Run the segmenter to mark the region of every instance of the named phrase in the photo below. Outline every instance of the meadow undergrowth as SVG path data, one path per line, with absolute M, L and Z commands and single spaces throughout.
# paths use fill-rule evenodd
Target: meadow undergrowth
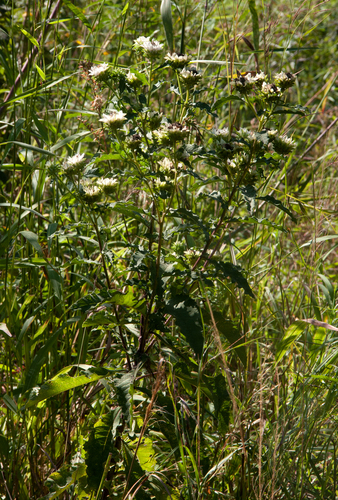
M 3 101 L 0 107 L 1 144 L 0 327 L 1 346 L 0 493 L 2 499 L 207 499 L 275 500 L 284 499 L 335 499 L 337 495 L 337 397 L 336 168 L 337 58 L 333 48 L 335 3 L 272 4 L 180 1 L 97 2 L 90 5 L 69 0 L 38 2 L 28 1 L 0 5 L 0 78 Z

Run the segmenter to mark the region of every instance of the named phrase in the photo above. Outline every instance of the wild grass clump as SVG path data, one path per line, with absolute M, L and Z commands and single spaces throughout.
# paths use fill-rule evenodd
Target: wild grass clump
M 1 191 L 2 224 L 0 270 L 2 278 L 0 332 L 4 347 L 0 356 L 2 393 L 0 423 L 0 494 L 3 499 L 53 498 L 182 499 L 252 499 L 335 498 L 337 494 L 336 451 L 337 376 L 336 371 L 336 223 L 334 218 L 336 149 L 334 132 L 335 72 L 329 68 L 319 86 L 302 61 L 328 61 L 332 49 L 318 46 L 320 28 L 328 34 L 332 26 L 321 5 L 290 11 L 283 5 L 264 7 L 195 2 L 156 2 L 85 4 L 66 1 L 48 5 L 22 4 L 0 10 L 9 27 L 1 38 L 2 77 L 5 100 L 2 105 Z M 325 107 L 331 113 L 329 122 L 323 119 Z

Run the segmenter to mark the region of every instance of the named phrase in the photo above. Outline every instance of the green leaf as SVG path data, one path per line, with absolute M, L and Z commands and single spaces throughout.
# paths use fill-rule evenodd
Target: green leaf
M 216 101 L 212 107 L 213 110 L 217 109 L 221 107 L 226 103 L 232 101 L 240 101 L 245 102 L 243 99 L 235 95 L 231 95 L 229 96 L 223 97 L 217 100 Z
M 42 69 L 36 64 L 35 65 L 36 69 L 38 72 L 43 81 L 47 80 L 46 79 L 46 76 Z
M 248 283 L 246 279 L 242 274 L 240 266 L 237 266 L 229 262 L 223 262 L 219 260 L 214 259 L 211 261 L 214 266 L 216 270 L 216 277 L 220 277 L 222 275 L 231 279 L 232 283 L 237 283 L 238 287 L 244 289 L 245 293 L 249 295 L 253 298 L 255 298 L 251 288 Z
M 22 231 L 18 234 L 22 234 L 29 243 L 30 243 L 40 256 L 40 257 L 44 258 L 44 255 L 41 247 L 38 241 L 38 236 L 34 233 L 30 231 Z
M 286 353 L 288 349 L 290 349 L 294 343 L 300 336 L 308 326 L 308 323 L 300 320 L 296 320 L 293 324 L 292 323 L 286 331 L 282 340 L 279 344 L 277 348 L 275 363 L 278 363 Z
M 63 139 L 50 148 L 52 152 L 54 152 L 59 149 L 66 145 L 74 140 L 85 137 L 93 133 L 90 131 L 83 131 L 69 136 Z
M 27 374 L 25 383 L 24 390 L 27 391 L 33 387 L 40 373 L 41 368 L 47 356 L 63 329 L 59 328 L 55 333 L 51 335 L 44 346 L 38 351 L 33 360 L 31 364 Z M 38 400 L 45 399 L 46 398 L 42 398 Z
M 101 480 L 104 468 L 110 453 L 112 454 L 112 461 L 115 462 L 115 459 L 118 458 L 119 453 L 115 445 L 115 441 L 117 433 L 117 429 L 121 422 L 121 410 L 116 408 L 103 416 L 95 425 L 90 434 L 89 440 L 85 443 L 84 448 L 86 452 L 87 480 L 88 487 L 92 491 L 97 491 L 100 485 Z
M 218 420 L 218 428 L 221 433 L 224 434 L 227 432 L 229 423 L 231 406 L 231 401 L 226 386 L 226 382 L 224 377 L 221 373 L 215 377 L 211 379 L 209 378 L 213 397 L 213 401 L 215 409 L 215 415 Z
M 17 27 L 24 35 L 30 42 L 38 48 L 39 48 L 39 44 L 37 40 L 28 32 L 25 29 L 18 26 Z
M 175 318 L 177 326 L 178 326 L 185 337 L 190 346 L 198 356 L 202 355 L 204 343 L 203 329 L 201 320 L 200 311 L 195 301 L 187 295 L 174 295 L 166 304 L 164 309 L 166 314 L 170 314 Z
M 110 203 L 109 206 L 111 209 L 118 213 L 120 213 L 126 216 L 134 219 L 144 224 L 148 227 L 151 226 L 149 222 L 142 214 L 146 213 L 141 209 L 129 203 L 117 202 L 113 203 Z
M 78 7 L 73 4 L 70 0 L 63 0 L 63 2 L 74 14 L 77 18 L 81 20 L 84 25 L 88 27 L 90 31 L 92 31 L 92 27 L 91 25 L 84 15 L 82 10 Z
M 61 467 L 58 471 L 51 474 L 46 481 L 46 485 L 51 492 L 40 500 L 51 500 L 55 499 L 59 497 L 73 485 L 82 477 L 86 475 L 86 466 L 82 458 L 78 458 L 79 463 L 73 464 L 66 464 Z
M 115 378 L 113 382 L 115 387 L 116 395 L 118 403 L 122 410 L 123 415 L 126 421 L 129 422 L 131 414 L 130 416 L 131 405 L 130 405 L 132 385 L 134 381 L 134 372 L 131 371 L 123 375 L 119 378 Z
M 247 361 L 246 349 L 244 345 L 240 345 L 243 343 L 243 339 L 241 335 L 238 327 L 232 320 L 225 318 L 221 312 L 217 311 L 213 311 L 213 316 L 218 330 L 221 336 L 225 337 L 228 342 L 229 342 L 230 346 L 236 353 L 245 367 L 246 367 Z M 202 311 L 205 322 L 212 325 L 212 320 L 210 312 L 205 309 Z
M 73 310 L 80 309 L 84 312 L 88 311 L 91 307 L 96 307 L 103 304 L 114 304 L 123 306 L 135 309 L 141 311 L 145 312 L 145 299 L 140 299 L 134 295 L 133 287 L 128 287 L 127 293 L 123 293 L 117 290 L 106 290 L 102 289 L 100 294 L 93 293 L 89 294 L 75 302 L 72 307 Z
M 173 26 L 171 8 L 171 0 L 162 0 L 160 9 L 162 21 L 165 31 L 166 38 L 170 52 L 174 52 L 173 31 Z
M 257 11 L 255 5 L 255 0 L 249 0 L 248 3 L 251 14 L 252 21 L 253 35 L 253 43 L 255 51 L 259 51 L 259 25 Z
M 268 195 L 269 196 L 260 197 L 256 197 L 257 200 L 262 200 L 275 206 L 280 210 L 284 212 L 288 215 L 289 215 L 293 222 L 297 223 L 297 219 L 296 218 L 289 209 L 284 206 L 281 201 L 276 199 L 272 196 Z
M 112 375 L 113 370 L 100 367 L 95 367 L 91 365 L 72 366 L 69 366 L 63 369 L 54 377 L 46 382 L 40 387 L 35 387 L 28 395 L 28 400 L 25 405 L 25 408 L 29 408 L 44 400 L 57 395 L 61 393 L 96 381 L 102 378 Z M 36 377 L 30 376 L 26 383 L 27 389 L 31 388 Z M 68 373 L 74 368 L 79 368 L 79 370 L 73 377 Z M 54 335 L 58 333 L 57 331 Z M 32 364 L 34 364 L 34 359 Z
M 4 142 L 1 144 L 2 146 L 8 144 L 15 144 L 25 149 L 34 151 L 39 153 L 44 154 L 51 156 L 54 156 L 54 153 L 50 151 L 39 148 L 35 146 L 17 141 L 6 141 L 8 142 Z

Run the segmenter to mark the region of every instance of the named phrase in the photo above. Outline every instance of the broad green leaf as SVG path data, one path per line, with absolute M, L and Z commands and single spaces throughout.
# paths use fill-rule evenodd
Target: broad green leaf
M 83 445 L 86 452 L 87 480 L 88 486 L 91 491 L 97 491 L 101 481 L 103 471 L 109 455 L 112 454 L 112 461 L 118 458 L 119 452 L 115 445 L 115 441 L 117 433 L 117 429 L 121 422 L 121 411 L 119 408 L 115 408 L 103 416 L 93 427 L 87 442 Z
M 202 355 L 204 343 L 203 329 L 201 320 L 200 311 L 195 301 L 187 295 L 174 295 L 169 301 L 167 301 L 164 309 L 166 314 L 172 315 L 175 319 L 177 325 L 191 347 L 198 356 Z
M 171 7 L 171 0 L 162 0 L 160 9 L 162 21 L 165 31 L 166 38 L 170 52 L 174 52 L 173 30 L 173 25 Z
M 38 241 L 38 235 L 30 231 L 22 231 L 18 234 L 22 234 L 26 240 L 30 243 L 40 256 L 40 257 L 44 258 L 44 255 L 41 247 Z
M 54 156 L 54 153 L 50 151 L 42 149 L 38 147 L 28 144 L 17 141 L 6 141 L 8 142 L 4 142 L 0 145 L 13 144 L 17 145 L 25 149 L 37 152 L 43 154 L 51 156 Z
M 84 25 L 88 27 L 90 31 L 92 31 L 92 27 L 91 25 L 84 15 L 82 10 L 71 2 L 70 0 L 63 0 L 63 2 L 74 14 L 77 18 L 81 20 Z
M 113 370 L 89 365 L 79 365 L 79 370 L 73 377 L 69 373 L 75 366 L 69 366 L 60 371 L 56 376 L 46 382 L 40 387 L 35 387 L 30 392 L 28 396 L 28 400 L 25 405 L 25 408 L 29 408 L 44 400 L 57 395 L 61 393 L 96 381 L 102 378 L 109 376 L 113 373 Z M 26 383 L 27 390 L 32 387 L 32 381 L 36 381 L 32 374 Z M 60 332 L 56 332 L 54 335 L 58 334 Z M 35 360 L 34 359 L 32 365 L 33 365 Z
M 216 271 L 215 273 L 215 277 L 221 278 L 222 276 L 231 278 L 232 283 L 236 283 L 238 287 L 244 289 L 245 293 L 249 295 L 253 298 L 255 298 L 252 290 L 248 282 L 241 272 L 241 268 L 229 262 L 224 262 L 220 260 L 213 259 L 211 262 L 214 266 Z
M 278 363 L 286 353 L 292 346 L 294 343 L 301 335 L 308 326 L 306 322 L 300 320 L 296 320 L 293 324 L 292 323 L 286 331 L 282 340 L 279 344 L 277 348 L 275 363 Z
M 66 464 L 61 467 L 58 471 L 52 473 L 48 478 L 46 482 L 46 485 L 51 492 L 40 500 L 53 500 L 59 497 L 65 492 L 73 485 L 82 477 L 86 475 L 86 465 L 83 460 L 79 463 L 73 464 Z
M 137 451 L 137 456 L 140 464 L 142 468 L 146 471 L 152 471 L 156 469 L 157 463 L 155 457 L 156 452 L 153 447 L 153 441 L 148 437 L 143 438 Z M 137 445 L 138 439 L 136 439 L 130 443 L 131 448 Z

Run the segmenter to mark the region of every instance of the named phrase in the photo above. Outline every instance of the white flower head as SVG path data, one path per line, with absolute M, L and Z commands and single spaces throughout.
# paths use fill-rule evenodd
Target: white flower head
M 179 77 L 184 84 L 189 87 L 191 87 L 195 85 L 201 80 L 202 76 L 197 70 L 196 68 L 192 67 L 189 69 L 184 68 L 179 74 Z
M 134 87 L 135 88 L 141 86 L 142 84 L 141 80 L 138 78 L 136 74 L 130 71 L 129 71 L 126 76 L 126 80 L 130 86 Z
M 65 173 L 70 175 L 78 173 L 80 169 L 84 166 L 86 162 L 85 156 L 86 155 L 77 153 L 73 156 L 68 157 L 65 161 L 63 166 Z
M 160 168 L 159 166 L 159 171 L 165 175 L 170 176 L 174 173 L 175 169 L 175 167 L 173 163 L 169 158 L 166 157 L 159 161 Z
M 256 87 L 261 88 L 263 83 L 264 82 L 265 82 L 267 77 L 266 76 L 264 72 L 260 71 L 253 77 L 252 76 L 252 81 L 253 81 Z
M 255 85 L 255 82 L 254 77 L 252 77 L 251 73 L 246 73 L 248 74 L 242 75 L 238 74 L 238 77 L 234 79 L 235 88 L 239 93 L 243 94 L 247 94 L 252 91 Z
M 230 132 L 228 127 L 223 127 L 225 128 L 215 130 L 214 133 L 215 137 L 217 138 L 228 139 L 229 137 L 229 132 Z
M 83 191 L 83 196 L 86 202 L 91 203 L 100 201 L 102 193 L 102 190 L 100 186 L 93 184 L 90 180 L 86 180 L 81 182 L 81 184 Z
M 189 133 L 189 129 L 184 125 L 175 121 L 174 123 L 164 123 L 159 129 L 154 131 L 153 134 L 157 140 L 163 144 L 174 144 L 175 142 L 182 141 Z
M 281 97 L 282 93 L 281 88 L 276 86 L 275 84 L 268 83 L 264 81 L 261 88 L 261 92 L 264 98 L 268 100 L 274 100 L 277 98 Z
M 275 75 L 274 78 L 276 85 L 280 87 L 282 91 L 286 90 L 286 89 L 291 87 L 294 85 L 296 78 L 292 73 L 288 73 L 280 72 L 280 73 Z
M 113 193 L 116 190 L 118 183 L 117 179 L 109 178 L 102 178 L 97 181 L 97 186 L 102 189 L 103 192 L 108 195 L 109 194 Z
M 174 69 L 182 69 L 189 63 L 191 59 L 188 55 L 173 53 L 168 53 L 165 57 L 165 62 L 166 62 Z
M 103 114 L 103 117 L 98 121 L 100 121 L 111 131 L 115 131 L 123 126 L 123 125 L 127 119 L 125 113 L 121 111 L 117 111 L 113 110 L 109 115 L 107 114 Z
M 148 37 L 145 37 L 141 36 L 136 39 L 133 46 L 136 51 L 143 52 L 145 56 L 149 58 L 150 59 L 155 59 L 159 56 L 163 49 L 163 44 L 160 43 L 156 40 L 152 40 Z
M 106 62 L 96 66 L 92 66 L 92 67 L 89 71 L 89 76 L 90 76 L 99 82 L 101 82 L 106 81 L 109 76 L 109 66 Z
M 276 152 L 281 155 L 286 155 L 292 152 L 296 146 L 295 141 L 291 138 L 290 138 L 285 135 L 279 137 L 277 136 L 272 140 L 273 147 Z

